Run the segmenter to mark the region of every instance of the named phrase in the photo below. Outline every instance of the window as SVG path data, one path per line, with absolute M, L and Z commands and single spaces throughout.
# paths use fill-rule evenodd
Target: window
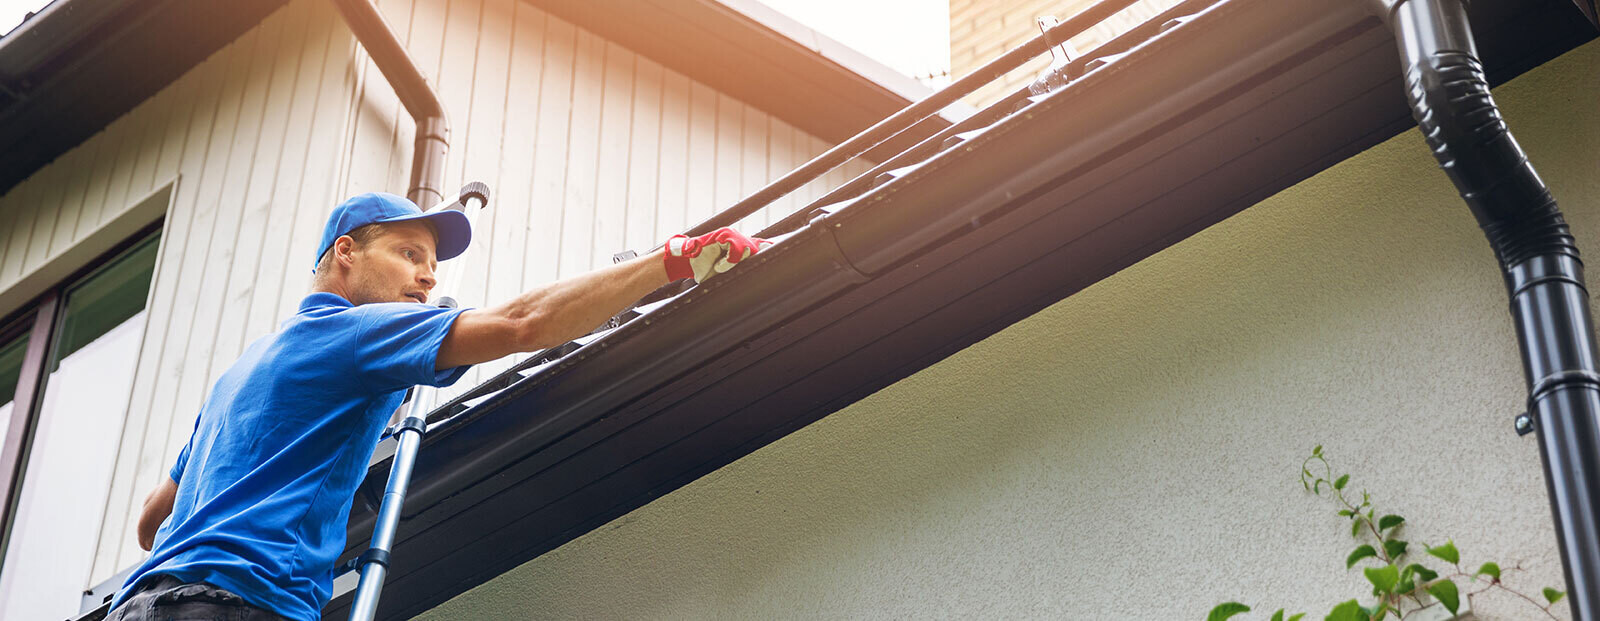
M 30 317 L 27 322 L 18 322 L 10 329 L 0 334 L 9 334 L 0 345 L 0 399 L 6 400 L 0 406 L 0 438 L 6 438 L 15 402 L 14 397 L 21 374 L 29 334 L 24 330 L 31 321 Z
M 145 305 L 155 268 L 160 231 L 142 233 L 43 296 L 0 334 L 0 397 L 9 401 L 0 407 L 0 437 L 5 438 L 0 457 L 0 483 L 4 483 L 5 530 L 0 542 L 0 619 L 63 619 L 77 614 L 92 565 L 96 542 L 133 380 L 133 372 L 145 324 Z

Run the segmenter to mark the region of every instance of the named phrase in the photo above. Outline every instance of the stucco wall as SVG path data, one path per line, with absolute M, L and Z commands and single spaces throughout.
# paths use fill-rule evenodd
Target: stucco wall
M 1528 568 L 1505 578 L 1531 592 L 1562 579 L 1534 440 L 1515 436 L 1510 422 L 1526 398 L 1496 262 L 1470 216 L 1414 130 L 1387 141 L 943 361 L 442 605 L 423 618 L 950 618 L 1200 619 L 1213 604 L 1230 599 L 1325 613 L 1330 604 L 1368 592 L 1359 573 L 1343 569 L 1352 541 L 1330 502 L 1304 493 L 1295 477 L 1300 459 L 1317 443 L 1386 511 L 1407 516 L 1406 539 L 1438 542 L 1452 537 L 1470 566 L 1489 560 Z M 1495 91 L 1513 128 L 1569 214 L 1584 252 L 1600 254 L 1600 121 L 1600 44 L 1591 43 Z M 1475 600 L 1480 619 L 1535 619 L 1525 604 L 1500 597 Z

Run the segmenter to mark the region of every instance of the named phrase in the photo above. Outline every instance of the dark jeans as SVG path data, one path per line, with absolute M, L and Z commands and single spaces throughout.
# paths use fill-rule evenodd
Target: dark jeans
M 172 576 L 161 575 L 140 585 L 123 604 L 110 612 L 105 621 L 285 621 L 283 617 L 266 610 L 249 605 L 237 594 L 204 582 L 184 584 Z

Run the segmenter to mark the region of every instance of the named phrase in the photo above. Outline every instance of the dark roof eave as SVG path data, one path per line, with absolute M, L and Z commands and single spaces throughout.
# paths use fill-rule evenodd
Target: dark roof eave
M 0 195 L 107 126 L 284 5 L 287 0 L 58 0 L 0 40 Z M 540 7 L 770 113 L 801 130 L 831 142 L 840 142 L 927 93 L 911 80 L 756 3 L 745 0 L 523 0 Z M 911 133 L 925 137 L 968 112 L 963 106 L 953 106 L 945 118 L 932 119 Z M 907 146 L 904 138 L 883 147 L 896 150 Z
M 182 75 L 187 70 L 227 44 L 281 5 L 286 0 L 232 0 L 223 3 L 206 0 L 58 0 L 0 40 L 0 195 L 64 153 L 78 145 Z
M 384 619 L 416 614 L 853 402 L 1410 126 L 1389 31 L 1354 4 L 1309 17 L 1276 0 L 1231 0 L 999 124 L 790 238 L 753 262 L 682 296 L 640 321 L 628 324 L 532 375 L 430 434 L 421 453 L 382 606 Z M 1535 0 L 1478 32 L 1492 82 L 1500 83 L 1594 37 L 1567 0 Z M 357 500 L 347 554 L 359 551 L 370 528 L 370 501 Z M 375 465 L 362 495 L 382 490 L 386 462 Z M 863 279 L 835 257 L 839 249 L 872 277 Z M 1475 2 L 1476 11 L 1499 11 L 1512 2 Z M 324 612 L 342 616 L 349 598 L 341 595 Z

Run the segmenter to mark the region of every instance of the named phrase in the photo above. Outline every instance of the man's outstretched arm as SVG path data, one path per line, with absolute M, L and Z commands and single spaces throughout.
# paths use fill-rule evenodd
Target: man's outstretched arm
M 727 228 L 695 238 L 675 237 L 664 248 L 644 256 L 534 288 L 501 305 L 462 312 L 441 345 L 435 367 L 441 369 L 490 361 L 515 353 L 533 351 L 559 345 L 586 334 L 645 295 L 678 278 L 692 277 L 701 282 L 755 253 L 765 241 L 748 238 Z
M 140 547 L 149 552 L 152 548 L 155 535 L 161 524 L 171 514 L 178 484 L 168 477 L 163 477 L 162 482 L 145 498 L 137 526 L 137 536 Z

